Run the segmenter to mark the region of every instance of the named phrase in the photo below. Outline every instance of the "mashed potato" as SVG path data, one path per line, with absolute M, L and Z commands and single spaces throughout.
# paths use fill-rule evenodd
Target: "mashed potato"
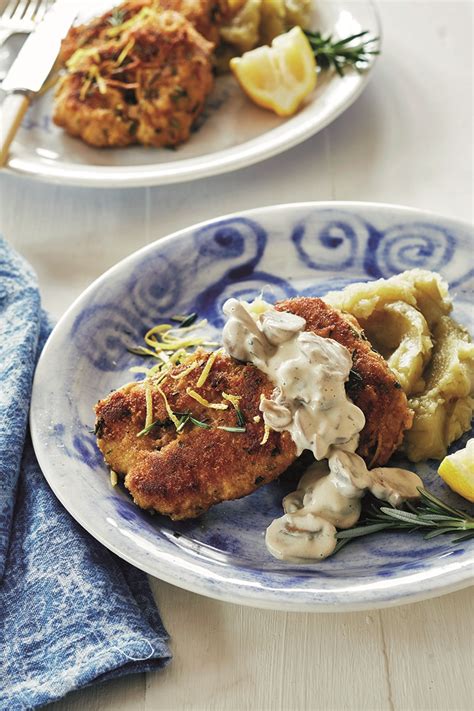
M 448 316 L 452 308 L 447 285 L 437 273 L 415 269 L 387 279 L 351 285 L 339 292 L 329 292 L 324 298 L 329 304 L 356 317 L 372 344 L 386 359 L 408 397 L 410 406 L 414 411 L 413 427 L 406 433 L 403 447 L 410 460 L 415 462 L 430 458 L 443 458 L 449 445 L 469 429 L 474 408 L 474 347 L 466 330 Z
M 432 357 L 425 373 L 426 384 L 423 392 L 417 397 L 409 398 L 409 404 L 416 411 L 412 428 L 407 433 L 404 446 L 408 457 L 413 461 L 420 461 L 429 458 L 442 459 L 446 454 L 447 446 L 469 430 L 474 406 L 472 391 L 474 380 L 474 345 L 471 341 L 467 332 L 449 317 L 443 316 L 434 328 L 433 333 L 435 344 Z
M 236 11 L 231 20 L 220 28 L 220 33 L 223 44 L 219 49 L 219 68 L 226 68 L 230 58 L 243 53 L 263 44 L 270 44 L 274 37 L 285 32 L 295 25 L 307 28 L 311 6 L 311 0 L 234 0 L 228 4 Z

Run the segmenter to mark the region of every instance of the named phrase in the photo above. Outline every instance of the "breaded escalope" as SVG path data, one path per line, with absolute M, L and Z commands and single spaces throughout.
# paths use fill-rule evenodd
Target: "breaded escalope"
M 116 472 L 125 476 L 125 485 L 140 507 L 155 510 L 174 519 L 185 519 L 197 516 L 218 502 L 242 497 L 278 477 L 296 459 L 296 448 L 288 432 L 271 432 L 266 443 L 261 445 L 264 434 L 263 419 L 259 411 L 260 395 L 271 396 L 273 386 L 266 376 L 253 365 L 245 365 L 224 354 L 218 355 L 204 385 L 198 389 L 201 396 L 212 403 L 228 405 L 226 410 L 213 409 L 199 403 L 185 391 L 194 387 L 210 355 L 204 351 L 199 351 L 183 364 L 174 368 L 158 388 L 152 389 L 154 419 L 156 424 L 147 435 L 136 437 L 144 427 L 146 414 L 146 396 L 144 383 L 130 384 L 114 392 L 96 405 L 96 431 L 98 444 L 108 465 Z M 191 413 L 194 419 L 208 426 L 204 428 L 189 421 L 179 433 L 169 417 L 165 397 L 171 410 L 178 413 Z M 240 396 L 239 407 L 245 421 L 245 432 L 228 432 L 217 427 L 238 427 L 236 408 L 222 397 L 223 393 Z M 199 365 L 181 378 L 175 377 L 190 368 L 195 362 Z
M 373 350 L 356 319 L 350 315 L 341 313 L 318 298 L 300 297 L 279 302 L 274 306 L 277 310 L 290 312 L 306 319 L 306 330 L 312 331 L 320 336 L 332 338 L 346 347 L 351 353 L 353 361 L 352 373 L 346 385 L 347 396 L 364 412 L 366 422 L 361 434 L 357 453 L 364 458 L 369 466 L 379 466 L 385 464 L 396 449 L 401 445 L 404 431 L 412 426 L 413 413 L 410 409 L 404 392 L 382 356 Z
M 127 0 L 97 17 L 93 18 L 85 23 L 71 27 L 62 43 L 59 59 L 64 64 L 74 53 L 78 49 L 85 47 L 89 48 L 115 36 L 121 25 L 128 22 L 142 10 L 147 9 L 154 11 L 172 10 L 181 14 L 201 35 L 214 44 L 219 43 L 219 25 L 233 14 L 226 0 Z
M 53 120 L 70 134 L 82 138 L 85 142 L 98 147 L 125 146 L 138 143 L 160 147 L 173 147 L 187 140 L 213 86 L 213 44 L 204 38 L 182 14 L 169 10 L 158 10 L 142 0 L 125 3 L 114 10 L 123 13 L 118 26 L 110 25 L 113 15 L 109 13 L 90 24 L 71 30 L 63 45 L 62 58 L 67 59 L 66 72 L 59 82 L 56 92 Z
M 199 402 L 186 391 L 193 390 L 211 354 L 201 350 L 171 370 L 160 384 L 151 386 L 154 425 L 145 435 L 137 436 L 146 426 L 146 386 L 143 382 L 128 384 L 99 402 L 96 407 L 96 431 L 98 444 L 110 469 L 125 477 L 125 485 L 139 506 L 179 519 L 196 517 L 218 502 L 242 497 L 278 477 L 296 458 L 296 448 L 288 432 L 271 431 L 266 442 L 263 419 L 259 410 L 260 396 L 270 397 L 274 386 L 265 374 L 252 365 L 239 362 L 223 353 L 218 353 L 203 387 L 196 388 L 208 404 L 227 405 L 227 409 L 214 409 Z M 275 308 L 300 315 L 307 320 L 307 328 L 321 336 L 334 338 L 352 352 L 354 367 L 346 387 L 348 395 L 364 412 L 366 423 L 360 435 L 358 452 L 371 466 L 384 464 L 400 443 L 404 430 L 411 425 L 412 416 L 403 393 L 382 357 L 372 350 L 357 322 L 346 317 L 317 298 L 300 298 L 281 302 Z M 218 427 L 238 427 L 237 411 L 222 393 L 238 397 L 238 407 L 245 421 L 245 432 L 225 431 Z M 170 416 L 170 411 L 181 418 L 185 412 L 192 416 L 178 432 Z

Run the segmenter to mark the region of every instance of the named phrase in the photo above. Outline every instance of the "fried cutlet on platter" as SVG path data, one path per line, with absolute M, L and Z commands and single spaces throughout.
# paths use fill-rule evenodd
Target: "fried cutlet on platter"
M 62 44 L 61 57 L 67 69 L 57 85 L 53 120 L 71 135 L 79 137 L 92 146 L 101 147 L 126 146 L 137 143 L 159 147 L 173 147 L 187 140 L 214 85 L 213 66 L 214 45 L 197 28 L 210 27 L 207 4 L 195 0 L 182 3 L 190 18 L 174 9 L 180 3 L 168 1 L 165 8 L 148 0 L 130 0 L 89 23 L 72 28 Z M 120 16 L 120 24 L 113 24 L 116 16 Z
M 109 467 L 124 478 L 124 483 L 138 506 L 156 511 L 177 520 L 197 517 L 216 503 L 243 497 L 282 474 L 297 458 L 295 445 L 288 432 L 265 431 L 263 419 L 259 409 L 261 395 L 271 397 L 274 386 L 267 376 L 253 365 L 240 362 L 222 352 L 217 355 L 204 385 L 198 388 L 199 395 L 208 404 L 227 405 L 227 409 L 215 409 L 199 402 L 189 393 L 189 389 L 196 391 L 196 384 L 210 356 L 207 351 L 199 350 L 178 366 L 174 367 L 156 387 L 142 382 L 128 384 L 99 402 L 96 407 L 96 431 L 98 444 Z M 278 310 L 294 313 L 306 319 L 306 329 L 324 337 L 332 338 L 348 348 L 353 358 L 353 368 L 346 386 L 347 396 L 364 412 L 366 423 L 360 434 L 358 452 L 370 466 L 384 465 L 401 442 L 404 430 L 411 426 L 412 416 L 405 395 L 382 357 L 372 350 L 356 320 L 340 313 L 317 298 L 295 298 L 275 304 Z M 143 436 L 137 436 L 145 427 L 147 386 L 152 396 L 154 426 Z M 222 393 L 238 398 L 238 407 L 245 422 L 245 431 L 236 430 L 236 410 Z M 170 413 L 188 413 L 201 426 L 189 419 L 179 432 L 170 417 Z

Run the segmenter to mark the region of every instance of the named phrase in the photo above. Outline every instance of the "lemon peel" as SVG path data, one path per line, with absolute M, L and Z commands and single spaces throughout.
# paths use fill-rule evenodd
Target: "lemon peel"
M 451 455 L 446 456 L 442 461 L 439 467 L 438 472 L 441 477 L 450 488 L 464 498 L 474 503 L 474 438 L 470 438 L 464 448 Z
M 271 46 L 262 46 L 245 53 L 240 57 L 234 57 L 230 62 L 230 67 L 243 90 L 257 105 L 273 111 L 278 115 L 284 117 L 294 114 L 315 87 L 317 79 L 315 58 L 309 42 L 301 27 L 295 27 L 288 32 L 278 36 L 273 40 Z
M 219 352 L 220 351 L 213 351 L 210 355 L 196 384 L 197 387 L 202 387 L 206 381 L 215 360 Z
M 186 393 L 200 404 L 206 407 L 213 409 L 220 410 L 224 410 L 228 409 L 228 405 L 223 403 L 210 403 L 207 399 L 203 397 L 193 389 L 188 387 L 186 390 Z

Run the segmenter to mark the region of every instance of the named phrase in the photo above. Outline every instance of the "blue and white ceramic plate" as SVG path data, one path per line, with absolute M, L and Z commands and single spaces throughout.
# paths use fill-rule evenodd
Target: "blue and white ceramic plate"
M 296 565 L 274 560 L 265 549 L 264 530 L 274 517 L 281 515 L 281 499 L 294 484 L 279 480 L 240 500 L 217 505 L 198 520 L 178 523 L 139 510 L 123 490 L 111 487 L 108 471 L 95 444 L 93 406 L 98 399 L 132 379 L 128 368 L 141 360 L 127 351 L 127 346 L 140 341 L 146 329 L 176 313 L 195 312 L 209 320 L 217 335 L 222 325 L 221 305 L 230 296 L 252 298 L 265 286 L 267 295 L 277 299 L 301 294 L 319 295 L 352 281 L 388 277 L 408 268 L 421 267 L 438 271 L 449 281 L 455 301 L 454 316 L 472 330 L 472 306 L 468 303 L 474 280 L 472 265 L 473 232 L 469 225 L 409 209 L 373 204 L 343 203 L 318 203 L 274 206 L 217 219 L 190 228 L 148 246 L 119 263 L 90 286 L 57 324 L 39 361 L 34 382 L 31 416 L 32 439 L 42 470 L 55 494 L 78 522 L 109 549 L 144 571 L 181 587 L 215 598 L 249 605 L 290 610 L 325 611 L 365 609 L 423 599 L 466 586 L 473 575 L 474 540 L 453 544 L 449 535 L 425 541 L 420 534 L 376 534 L 350 544 L 333 557 L 320 563 Z M 458 507 L 468 504 L 450 491 L 436 474 L 436 462 L 427 462 L 416 468 L 430 489 Z M 456 446 L 463 446 L 466 436 Z
M 218 78 L 197 131 L 191 136 L 190 140 L 174 151 L 139 146 L 111 149 L 94 148 L 69 135 L 52 123 L 53 91 L 49 91 L 34 102 L 17 134 L 11 149 L 7 169 L 11 172 L 54 183 L 101 187 L 123 187 L 168 184 L 200 178 L 235 170 L 266 159 L 292 147 L 321 130 L 351 105 L 365 88 L 371 74 L 372 62 L 370 68 L 362 74 L 350 69 L 342 79 L 334 72 L 324 72 L 319 75 L 318 84 L 301 109 L 294 116 L 284 119 L 254 105 L 243 93 L 232 76 L 226 75 Z M 310 26 L 340 38 L 368 30 L 372 37 L 381 37 L 380 21 L 371 0 L 315 0 Z M 81 0 L 81 21 L 108 9 L 117 0 Z M 9 65 L 0 52 L 0 72 Z M 0 11 L 6 0 L 0 0 Z M 373 47 L 380 48 L 380 39 Z

